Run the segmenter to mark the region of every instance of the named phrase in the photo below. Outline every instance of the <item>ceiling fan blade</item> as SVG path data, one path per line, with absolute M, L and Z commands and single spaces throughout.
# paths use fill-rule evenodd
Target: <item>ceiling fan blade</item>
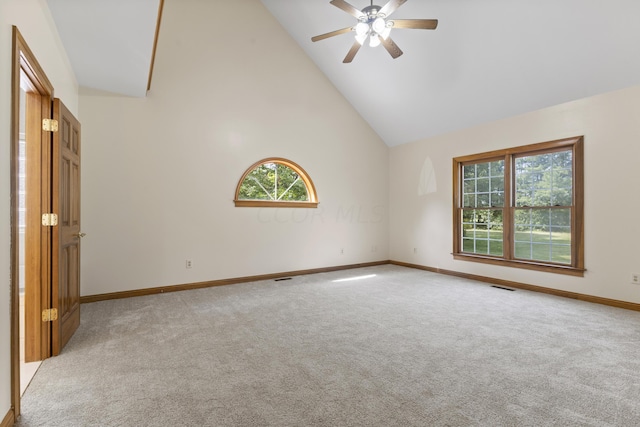
M 392 57 L 394 60 L 403 54 L 403 52 L 390 37 L 385 40 L 381 38 L 381 43 L 389 53 Z
M 436 29 L 438 24 L 438 19 L 396 19 L 391 21 L 394 23 L 392 28 L 424 29 Z
M 363 12 L 359 10 L 350 4 L 343 0 L 331 0 L 330 3 L 357 18 L 359 18 L 365 16 Z
M 362 45 L 357 41 L 356 40 L 347 54 L 343 61 L 343 63 L 351 63 L 356 54 L 359 50 Z
M 404 4 L 407 0 L 389 0 L 388 3 L 383 6 L 378 13 L 383 14 L 388 17 L 390 15 L 399 7 Z
M 349 32 L 353 30 L 353 27 L 349 27 L 345 28 L 320 35 L 312 37 L 310 41 L 314 42 L 342 34 Z

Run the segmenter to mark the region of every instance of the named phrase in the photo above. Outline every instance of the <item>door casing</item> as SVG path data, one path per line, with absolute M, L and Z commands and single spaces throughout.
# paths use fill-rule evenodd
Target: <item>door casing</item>
M 54 100 L 54 88 L 18 30 L 14 25 L 12 46 L 11 153 L 11 348 L 11 410 L 14 420 L 21 414 L 20 401 L 19 283 L 19 220 L 18 215 L 19 169 L 20 97 L 21 81 L 30 90 L 25 99 L 25 120 L 27 140 L 27 196 L 25 254 L 28 263 L 25 267 L 25 278 L 32 282 L 24 286 L 32 291 L 25 301 L 26 334 L 31 334 L 29 358 L 41 360 L 58 354 L 79 323 L 79 217 L 79 124 L 59 100 Z M 43 119 L 51 117 L 63 110 L 67 116 L 67 123 L 75 123 L 77 150 L 76 167 L 77 193 L 73 199 L 66 198 L 77 204 L 74 219 L 75 228 L 65 228 L 65 233 L 73 232 L 70 243 L 68 237 L 60 237 L 60 229 L 42 225 L 42 214 L 62 208 L 61 195 L 65 190 L 60 185 L 61 150 L 59 149 L 62 138 L 57 134 L 55 139 L 51 132 L 43 129 Z M 63 318 L 47 322 L 42 319 L 42 310 L 59 307 L 63 310 Z M 71 292 L 64 281 L 64 277 L 73 277 L 74 283 Z M 65 253 L 66 266 L 60 267 L 60 251 Z M 75 253 L 73 262 L 69 263 L 68 253 Z M 69 272 L 70 264 L 76 268 L 76 272 Z
M 44 143 L 50 136 L 42 130 L 42 119 L 51 116 L 51 104 L 53 96 L 53 87 L 17 28 L 13 26 L 12 58 L 12 107 L 11 130 L 11 317 L 11 399 L 13 414 L 16 419 L 20 414 L 20 367 L 19 344 L 19 288 L 18 217 L 18 194 L 20 93 L 20 78 L 26 78 L 34 91 L 27 102 L 26 130 L 27 136 L 36 140 L 31 143 L 40 141 L 35 160 L 40 178 L 35 188 L 28 189 L 27 194 L 33 193 L 33 197 L 31 209 L 36 218 L 45 206 L 50 205 L 50 160 L 50 144 Z M 39 286 L 30 302 L 36 307 L 31 307 L 28 322 L 29 333 L 37 333 L 33 338 L 33 344 L 36 348 L 35 353 L 48 357 L 50 333 L 36 318 L 44 308 L 50 298 L 49 289 L 51 278 L 51 271 L 49 267 L 50 251 L 50 230 L 40 227 L 30 242 L 28 257 L 35 258 L 36 262 L 32 264 L 32 276 L 37 278 Z M 27 227 L 33 227 L 33 217 L 27 223 Z

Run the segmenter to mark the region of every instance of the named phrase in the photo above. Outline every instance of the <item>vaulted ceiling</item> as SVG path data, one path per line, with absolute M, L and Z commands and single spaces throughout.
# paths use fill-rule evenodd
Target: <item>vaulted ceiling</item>
M 80 86 L 136 97 L 145 97 L 152 57 L 160 0 L 46 0 Z
M 637 0 L 482 0 L 409 0 L 391 16 L 396 19 L 433 18 L 439 21 L 437 30 L 394 29 L 390 35 L 405 54 L 394 60 L 383 47 L 363 46 L 351 64 L 341 63 L 354 41 L 352 32 L 313 43 L 310 37 L 356 24 L 355 18 L 324 0 L 241 0 L 256 2 L 256 7 L 266 8 L 386 143 L 393 146 L 605 92 L 640 84 L 639 26 L 640 4 Z M 47 0 L 80 85 L 132 96 L 145 96 L 160 0 Z M 370 0 L 348 0 L 358 10 L 370 5 Z M 221 17 L 237 20 L 240 26 L 243 17 Z

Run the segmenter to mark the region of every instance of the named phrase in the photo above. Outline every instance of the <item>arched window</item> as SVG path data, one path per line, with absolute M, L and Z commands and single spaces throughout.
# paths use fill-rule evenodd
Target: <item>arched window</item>
M 298 164 L 283 158 L 268 158 L 254 164 L 244 173 L 237 186 L 234 201 L 236 207 L 293 207 L 316 208 L 318 204 L 315 188 L 308 174 Z

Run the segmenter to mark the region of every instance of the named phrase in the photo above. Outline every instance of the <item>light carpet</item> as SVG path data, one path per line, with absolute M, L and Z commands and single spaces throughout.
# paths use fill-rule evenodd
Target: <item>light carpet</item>
M 284 281 L 264 281 L 86 304 L 82 306 L 82 324 L 60 356 L 45 360 L 22 399 L 21 426 L 491 426 L 640 426 L 640 313 L 522 290 L 508 291 L 482 283 L 391 265 L 373 267 L 295 277 Z M 350 281 L 335 281 L 365 275 L 376 276 Z

